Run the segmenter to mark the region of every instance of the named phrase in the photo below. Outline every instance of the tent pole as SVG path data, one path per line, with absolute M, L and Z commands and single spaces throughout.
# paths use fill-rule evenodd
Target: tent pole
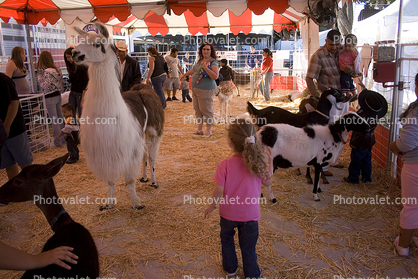
M 32 93 L 37 93 L 37 87 L 36 78 L 34 70 L 34 64 L 33 53 L 30 36 L 30 27 L 27 21 L 27 13 L 25 10 L 24 15 L 25 19 L 25 23 L 26 41 L 29 58 L 29 69 L 31 76 Z
M 398 118 L 399 114 L 402 110 L 403 98 L 403 88 L 398 88 L 400 84 L 401 61 L 400 56 L 401 58 L 402 47 L 401 42 L 402 20 L 402 16 L 403 12 L 402 5 L 403 0 L 400 0 L 400 4 L 398 18 L 397 42 L 396 43 L 396 72 L 393 91 L 392 100 L 392 108 L 390 125 L 389 142 L 395 141 L 398 135 L 399 129 L 399 123 Z M 386 169 L 391 171 L 392 176 L 396 177 L 397 173 L 397 156 L 392 153 L 388 147 L 387 156 L 387 162 Z

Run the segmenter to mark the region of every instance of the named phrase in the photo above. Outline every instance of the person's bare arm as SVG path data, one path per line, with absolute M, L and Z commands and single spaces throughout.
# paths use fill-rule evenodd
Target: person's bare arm
M 183 75 L 183 71 L 181 66 L 178 64 L 177 66 L 180 73 Z
M 12 78 L 13 72 L 15 71 L 16 67 L 15 63 L 11 60 L 7 63 L 6 67 L 6 71 L 5 74 L 10 78 Z
M 307 86 L 309 90 L 311 96 L 316 97 L 318 96 L 315 84 L 313 78 L 306 77 Z
M 194 74 L 194 73 L 193 69 L 190 69 L 190 70 L 180 76 L 180 81 L 183 81 L 184 80 L 186 76 L 190 76 Z
M 155 58 L 151 56 L 149 59 L 149 68 L 146 80 L 146 83 L 150 84 L 151 83 L 150 79 L 152 74 L 154 70 L 155 62 Z
M 209 218 L 210 213 L 216 208 L 216 203 L 218 203 L 223 195 L 224 190 L 224 186 L 217 184 L 214 189 L 213 191 L 212 198 L 212 202 L 207 208 L 205 211 L 204 219 Z
M 11 126 L 15 118 L 18 111 L 19 105 L 19 100 L 12 100 L 9 105 L 4 123 L 4 127 L 6 131 L 7 135 L 9 135 L 10 129 Z
M 40 268 L 47 266 L 51 264 L 55 264 L 67 269 L 71 269 L 72 268 L 63 261 L 70 263 L 77 264 L 78 257 L 74 254 L 70 252 L 73 248 L 64 246 L 60 247 L 41 253 L 37 255 L 32 255 L 20 250 L 10 246 L 0 241 L 0 269 L 13 270 L 28 270 Z
M 403 153 L 398 147 L 396 144 L 395 140 L 394 142 L 391 142 L 389 146 L 390 150 L 396 155 L 398 156 L 402 156 L 403 154 Z

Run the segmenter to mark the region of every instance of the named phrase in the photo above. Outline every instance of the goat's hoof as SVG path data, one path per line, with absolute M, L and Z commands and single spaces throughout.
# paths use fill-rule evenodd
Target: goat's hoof
M 159 188 L 157 187 L 159 186 L 155 183 L 153 183 L 149 185 L 151 187 L 155 189 Z
M 101 211 L 113 209 L 113 205 L 103 205 L 105 206 L 100 206 L 99 210 Z
M 277 199 L 275 198 L 274 198 L 270 201 L 273 203 L 277 203 Z
M 143 176 L 140 180 L 139 178 L 139 182 L 144 183 L 148 182 L 148 179 L 144 179 Z
M 296 169 L 295 172 L 296 175 L 299 176 L 301 175 L 301 171 L 298 169 Z
M 314 201 L 319 202 L 320 200 L 319 196 L 317 194 L 313 194 Z
M 320 188 L 318 188 L 317 192 L 320 193 L 322 193 L 322 189 Z
M 136 210 L 140 210 L 145 208 L 145 206 L 141 205 L 136 205 L 138 206 L 134 206 L 133 209 Z
M 327 180 L 323 180 L 323 184 L 329 184 L 329 181 Z
M 313 184 L 313 183 L 312 179 L 307 179 L 307 184 Z
M 264 197 L 263 193 L 261 193 L 261 198 Z

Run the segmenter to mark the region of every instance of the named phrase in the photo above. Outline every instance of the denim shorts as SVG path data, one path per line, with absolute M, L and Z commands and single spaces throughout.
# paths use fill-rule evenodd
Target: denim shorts
M 16 163 L 21 167 L 29 165 L 33 162 L 33 157 L 30 148 L 29 140 L 28 139 L 27 133 L 26 131 L 16 136 L 8 139 L 7 140 L 3 147 L 1 151 L 1 156 L 0 169 L 4 169 L 12 166 Z

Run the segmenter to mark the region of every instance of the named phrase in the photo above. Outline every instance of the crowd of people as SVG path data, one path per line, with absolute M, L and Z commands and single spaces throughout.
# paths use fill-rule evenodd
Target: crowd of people
M 345 46 L 341 48 L 342 36 L 337 30 L 331 30 L 327 35 L 324 46 L 318 49 L 310 59 L 306 79 L 307 85 L 311 96 L 316 96 L 331 87 L 342 90 L 346 95 L 346 100 L 337 107 L 333 106 L 329 114 L 331 124 L 349 110 L 349 102 L 358 99 L 360 108 L 357 112 L 370 123 L 371 130 L 366 133 L 353 133 L 350 142 L 352 148 L 348 176 L 343 178 L 347 183 L 372 182 L 371 152 L 376 141 L 374 135 L 375 121 L 387 113 L 388 105 L 385 99 L 377 92 L 365 90 L 357 94 L 352 78 L 362 76 L 359 66 L 359 53 L 356 48 L 356 37 L 351 34 L 345 37 Z M 230 86 L 234 76 L 226 59 L 218 60 L 214 45 L 206 42 L 200 45 L 194 62 L 188 52 L 180 63 L 178 49 L 172 48 L 164 58 L 155 47 L 148 47 L 148 72 L 144 81 L 151 85 L 160 99 L 162 107 L 166 109 L 167 101 L 179 100 L 176 96 L 177 90 L 182 89 L 182 102 L 192 101 L 197 124 L 194 134 L 206 138 L 211 137 L 214 123 L 213 101 L 218 89 L 217 81 L 221 73 L 223 77 L 220 86 Z M 220 162 L 213 178 L 216 184 L 213 193 L 213 202 L 206 210 L 204 215 L 206 219 L 217 206 L 216 202 L 220 197 L 236 196 L 242 199 L 260 197 L 262 185 L 269 186 L 272 181 L 273 169 L 269 149 L 256 140 L 256 127 L 244 121 L 237 120 L 229 125 L 227 141 L 235 155 Z M 73 47 L 64 51 L 64 58 L 71 83 L 71 90 L 68 104 L 61 104 L 61 94 L 63 90 L 63 74 L 55 64 L 51 54 L 45 50 L 40 54 L 37 64 L 38 80 L 40 89 L 44 96 L 49 117 L 54 120 L 65 118 L 64 125 L 52 120 L 53 141 L 51 145 L 58 148 L 66 143 L 70 156 L 67 163 L 76 163 L 79 159 L 77 117 L 82 117 L 82 97 L 88 85 L 88 66 L 76 65 L 72 59 Z M 2 92 L 0 100 L 0 159 L 1 169 L 6 169 L 9 180 L 17 175 L 20 169 L 32 163 L 33 159 L 30 148 L 25 122 L 18 97 L 30 94 L 30 88 L 25 78 L 27 71 L 23 63 L 26 57 L 24 48 L 15 47 L 6 69 L 6 74 L 0 73 Z M 257 263 L 256 246 L 258 238 L 258 221 L 260 217 L 260 204 L 221 204 L 219 210 L 220 218 L 222 253 L 222 267 L 229 276 L 235 276 L 238 266 L 234 242 L 235 229 L 237 227 L 245 277 L 257 278 L 262 276 L 262 270 Z M 402 180 L 402 197 L 418 197 L 418 105 L 415 100 L 400 117 L 406 120 L 399 138 L 390 144 L 390 149 L 403 159 Z M 38 255 L 35 265 L 33 257 L 0 243 L 0 268 L 11 268 L 18 269 L 33 268 L 53 263 L 68 267 L 62 260 L 74 263 L 77 257 L 71 253 L 71 248 L 64 247 Z M 411 240 L 418 246 L 418 238 L 412 236 L 418 226 L 418 205 L 404 205 L 400 218 L 400 233 L 393 243 L 399 256 L 408 256 Z M 116 44 L 120 67 L 121 93 L 141 82 L 141 71 L 138 62 L 127 54 L 127 45 L 123 40 Z M 273 65 L 272 52 L 267 48 L 263 49 L 261 62 L 253 46 L 245 61 L 250 69 L 260 66 L 261 76 L 259 87 L 266 101 L 270 101 L 270 82 L 273 76 Z M 6 250 L 18 257 L 27 258 L 25 265 L 11 265 L 3 254 Z M 415 79 L 415 92 L 418 98 L 418 73 Z M 332 176 L 328 168 L 324 168 L 325 175 Z M 339 162 L 333 167 L 344 167 Z M 168 92 L 166 98 L 163 88 Z

